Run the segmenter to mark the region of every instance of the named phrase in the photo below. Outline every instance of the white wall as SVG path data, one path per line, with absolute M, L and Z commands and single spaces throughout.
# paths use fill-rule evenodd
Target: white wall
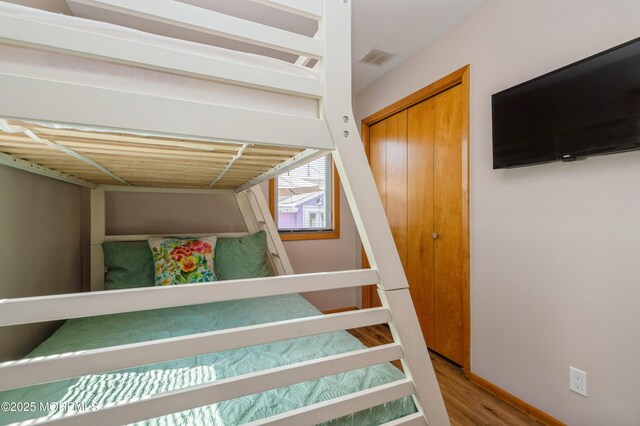
M 340 239 L 289 241 L 282 242 L 290 259 L 295 273 L 330 272 L 328 271 L 350 270 L 360 268 L 356 261 L 356 242 L 357 232 L 350 208 L 343 190 L 340 189 Z M 327 310 L 357 306 L 357 295 L 355 289 L 343 289 L 321 292 L 306 293 L 305 297 L 321 310 Z M 268 197 L 268 183 L 266 182 L 261 185 L 264 195 Z
M 541 409 L 572 425 L 640 425 L 640 375 L 636 367 L 640 354 L 640 152 L 602 156 L 568 164 L 556 163 L 509 170 L 492 171 L 490 98 L 491 94 L 640 36 L 640 3 L 636 0 L 491 0 L 482 8 L 359 94 L 356 99 L 357 114 L 361 119 L 465 65 L 471 64 L 470 122 L 471 200 L 472 371 Z M 568 365 L 588 371 L 588 399 L 568 391 Z
M 81 219 L 81 187 L 4 166 L 0 166 L 0 299 L 82 291 Z M 0 361 L 14 359 L 25 355 L 53 332 L 59 323 L 43 323 L 0 328 Z
M 210 197 L 201 195 L 150 193 L 135 193 L 113 192 L 106 194 L 106 226 L 107 234 L 155 234 L 218 232 L 236 232 L 247 231 L 236 204 L 232 196 L 222 196 Z M 341 234 L 339 239 L 325 240 L 293 241 L 283 242 L 295 273 L 306 273 L 356 269 L 356 234 L 355 225 L 344 193 L 341 190 Z M 356 306 L 356 291 L 351 289 L 322 292 L 306 293 L 305 297 L 321 310 Z M 263 183 L 262 188 L 264 195 L 268 198 L 268 183 Z
M 166 234 L 245 232 L 246 228 L 233 194 L 211 196 L 198 194 L 160 193 L 105 192 L 105 203 L 106 235 Z

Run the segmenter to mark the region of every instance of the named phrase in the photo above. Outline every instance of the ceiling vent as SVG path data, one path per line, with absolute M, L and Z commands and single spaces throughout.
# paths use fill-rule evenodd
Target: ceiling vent
M 396 55 L 394 54 L 376 49 L 372 49 L 363 56 L 359 61 L 361 63 L 373 65 L 377 66 L 381 66 L 390 60 L 390 59 Z

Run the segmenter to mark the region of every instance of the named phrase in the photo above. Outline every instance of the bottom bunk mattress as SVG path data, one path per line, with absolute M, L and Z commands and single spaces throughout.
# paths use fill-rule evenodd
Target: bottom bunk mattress
M 66 404 L 75 403 L 85 406 L 102 406 L 265 369 L 360 349 L 365 346 L 347 332 L 341 331 L 265 344 L 134 368 L 99 374 L 1 392 L 0 401 L 9 402 L 35 403 L 36 408 L 51 406 L 53 411 L 0 412 L 0 424 L 7 424 L 45 416 L 57 417 L 62 414 Z M 303 317 L 318 315 L 319 311 L 299 295 L 285 295 L 128 313 L 68 320 L 47 340 L 30 353 L 27 358 L 112 346 Z M 343 373 L 144 421 L 139 424 L 160 425 L 238 425 L 404 378 L 404 373 L 389 363 Z M 367 410 L 334 420 L 329 424 L 344 425 L 377 425 L 417 411 L 410 396 Z

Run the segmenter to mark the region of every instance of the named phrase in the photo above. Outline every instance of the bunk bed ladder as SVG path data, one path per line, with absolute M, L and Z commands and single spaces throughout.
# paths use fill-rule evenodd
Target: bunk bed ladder
M 270 265 L 273 271 L 277 275 L 293 275 L 294 272 L 278 232 L 274 221 L 270 213 L 268 204 L 259 185 L 255 186 L 235 194 L 235 198 L 245 223 L 248 231 L 252 234 L 261 230 L 266 231 Z
M 422 417 L 419 423 L 433 425 L 450 425 L 449 419 L 409 291 L 409 287 L 363 146 L 352 110 L 351 93 L 351 9 L 350 0 L 324 1 L 323 34 L 325 41 L 325 55 L 323 59 L 325 85 L 321 108 L 335 146 L 333 157 L 371 268 L 377 271 L 379 278 L 377 288 L 383 307 L 388 308 L 392 316 L 389 324 L 395 342 L 401 345 L 404 355 L 401 361 L 407 378 L 411 379 L 415 388 L 414 400 Z

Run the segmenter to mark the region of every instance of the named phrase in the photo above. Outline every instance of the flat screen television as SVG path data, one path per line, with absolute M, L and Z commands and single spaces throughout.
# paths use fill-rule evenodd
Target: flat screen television
M 556 161 L 573 161 L 582 157 L 640 149 L 640 38 L 629 42 L 495 94 L 492 97 L 493 169 L 507 168 Z

